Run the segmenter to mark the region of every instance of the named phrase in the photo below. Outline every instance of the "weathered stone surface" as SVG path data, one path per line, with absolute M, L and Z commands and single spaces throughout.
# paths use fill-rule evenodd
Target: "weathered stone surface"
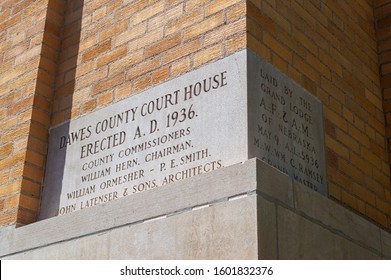
M 267 164 L 262 163 L 258 161 L 257 169 L 257 173 L 258 185 L 257 190 L 259 193 L 269 197 L 272 199 L 289 206 L 290 207 L 294 206 L 293 196 L 293 192 L 292 179 L 287 175 L 275 168 Z
M 255 166 L 257 161 L 253 159 L 242 164 L 238 164 L 209 173 L 173 183 L 161 188 L 154 189 L 149 192 L 143 192 L 136 196 L 128 196 L 105 204 L 49 219 L 44 220 L 13 230 L 5 231 L 0 240 L 0 252 L 4 254 L 32 249 L 38 247 L 48 246 L 66 240 L 72 240 L 98 232 L 104 232 L 120 226 L 130 226 L 150 220 L 157 217 L 171 216 L 183 212 L 189 211 L 194 208 L 210 205 L 224 201 L 228 201 L 229 198 L 244 195 L 248 193 L 254 193 L 257 187 L 256 170 Z
M 277 228 L 277 224 L 276 205 L 260 196 L 257 196 L 257 215 L 258 219 L 257 223 L 258 227 L 258 259 L 278 259 L 278 251 Z
M 248 52 L 248 101 L 250 105 L 249 116 L 249 157 L 257 157 L 275 167 L 306 186 L 327 196 L 325 156 L 323 124 L 322 105 L 313 95 L 295 83 L 289 78 L 251 52 Z
M 294 188 L 295 206 L 298 211 L 305 215 L 317 220 L 327 226 L 348 236 L 354 240 L 370 246 L 380 252 L 381 250 L 381 245 L 380 232 L 379 228 L 362 217 L 355 214 L 341 205 L 331 200 L 327 199 L 320 195 L 297 183 L 294 183 Z
M 385 259 L 391 259 L 391 235 L 387 232 L 383 230 L 380 230 L 381 234 L 381 251 Z
M 361 223 L 351 222 L 361 218 L 352 213 L 346 214 L 341 210 L 349 212 L 327 198 L 303 186 L 294 185 L 294 195 L 283 196 L 281 192 L 283 186 L 287 183 L 286 190 L 292 189 L 291 178 L 256 158 L 243 163 L 237 164 L 151 190 L 135 196 L 130 196 L 72 213 L 47 219 L 19 228 L 0 228 L 0 258 L 5 259 L 200 259 L 216 258 L 221 259 L 368 259 L 390 258 L 390 234 L 373 226 L 381 234 L 373 234 L 370 239 L 362 238 L 358 231 L 362 231 L 365 221 L 370 229 L 372 225 L 366 220 Z M 327 215 L 321 215 L 312 210 L 316 205 L 338 217 L 338 222 Z M 289 203 L 294 198 L 294 207 Z M 281 190 L 273 192 L 273 187 Z M 381 243 L 381 249 L 376 245 Z M 344 224 L 349 227 L 345 230 Z
M 11 257 L 18 259 L 152 259 L 257 259 L 257 232 L 255 196 L 252 196 L 184 213 L 154 221 L 117 228 L 105 233 L 88 236 L 47 247 L 37 249 Z
M 361 246 L 327 229 L 283 207 L 278 207 L 277 211 L 278 219 L 278 239 L 279 259 L 380 259 L 380 255 L 371 250 Z

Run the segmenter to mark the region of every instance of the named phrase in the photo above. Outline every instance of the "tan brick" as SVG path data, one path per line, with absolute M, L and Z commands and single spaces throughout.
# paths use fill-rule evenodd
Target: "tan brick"
M 346 191 L 342 191 L 341 194 L 341 198 L 340 198 L 342 203 L 354 209 L 358 208 L 357 207 L 357 203 L 358 199 L 347 192 Z
M 77 66 L 76 69 L 71 70 L 66 73 L 65 74 L 65 78 L 64 82 L 66 83 L 71 81 L 75 81 L 75 79 L 80 77 L 84 75 L 93 71 L 94 67 L 94 63 L 93 61 L 89 61 L 87 62 Z M 100 67 L 102 66 L 101 64 Z
M 22 53 L 15 57 L 15 65 L 19 65 L 25 63 L 29 60 L 39 55 L 41 51 L 41 46 L 39 45 L 36 46 Z
M 201 46 L 202 42 L 200 39 L 196 39 L 178 47 L 174 49 L 173 50 L 173 51 L 168 53 L 164 55 L 163 60 L 163 64 L 165 64 L 170 63 L 174 61 L 197 51 L 201 49 Z
M 232 37 L 226 41 L 226 45 L 225 48 L 227 55 L 231 54 L 245 48 L 246 46 L 246 40 L 247 38 L 246 33 L 242 33 Z
M 349 125 L 348 128 L 348 133 L 362 145 L 368 147 L 370 146 L 370 141 L 368 136 L 364 133 L 352 125 Z
M 133 92 L 137 92 L 141 91 L 145 89 L 151 85 L 151 78 L 148 74 L 148 76 L 144 76 L 139 78 L 135 80 L 133 84 L 132 89 Z
M 242 1 L 240 0 L 216 0 L 205 6 L 205 16 L 207 17 L 220 11 L 238 3 Z
M 171 20 L 167 25 L 166 32 L 166 34 L 172 34 L 181 31 L 187 27 L 188 27 L 201 21 L 202 21 L 203 17 L 203 13 L 201 9 L 197 7 L 197 9 L 192 10 L 192 12 L 185 14 L 181 17 L 180 18 Z
M 176 6 L 177 5 L 183 2 L 182 0 L 167 0 L 167 3 L 168 7 Z
M 124 3 L 124 8 L 120 9 L 117 13 L 117 17 L 120 18 L 124 18 L 132 15 L 144 9 L 148 6 L 149 2 L 149 0 L 135 0 L 137 1 L 131 0 L 125 0 Z
M 30 210 L 37 211 L 39 210 L 40 200 L 36 197 L 29 196 L 27 195 L 21 194 L 20 197 L 19 202 L 19 206 Z
M 16 56 L 21 54 L 27 50 L 29 46 L 29 43 L 25 41 L 26 42 L 22 42 L 22 43 L 11 48 L 7 51 L 4 53 L 4 57 L 3 60 L 6 61 L 9 59 L 13 58 Z
M 12 70 L 7 71 L 3 73 L 0 77 L 0 84 L 3 84 L 8 82 L 14 79 L 19 76 L 23 75 L 25 73 L 25 69 L 23 65 L 20 65 L 17 67 L 12 68 Z
M 147 24 L 145 23 L 141 23 L 137 25 L 132 27 L 128 30 L 125 31 L 119 34 L 113 39 L 116 47 L 129 42 L 130 41 L 136 38 L 140 37 L 146 33 L 147 28 Z
M 0 189 L 1 187 L 1 186 L 7 182 L 10 178 L 10 170 L 2 170 L 0 173 Z M 2 192 L 7 191 L 4 189 L 8 188 L 6 186 L 4 187 Z
M 293 61 L 294 67 L 295 67 L 302 73 L 312 81 L 316 83 L 317 84 L 319 84 L 321 80 L 321 76 L 317 70 L 310 64 L 304 61 L 300 58 L 296 56 L 295 56 Z M 289 57 L 290 56 L 286 57 L 289 58 Z
M 184 14 L 184 8 L 183 10 L 184 3 L 182 3 L 168 10 L 166 8 L 165 12 L 158 15 L 152 18 L 148 21 L 148 26 L 149 30 L 153 30 L 159 27 L 164 26 L 170 21 L 174 20 L 180 17 Z
M 35 183 L 26 179 L 22 179 L 21 185 L 22 187 L 22 193 L 26 194 L 30 196 L 36 197 L 36 198 L 40 197 L 41 189 L 41 184 L 39 183 Z
M 377 199 L 376 202 L 376 208 L 380 211 L 386 214 L 391 213 L 391 204 L 387 202 L 386 201 L 381 199 Z
M 342 144 L 337 141 L 331 137 L 327 135 L 325 136 L 325 140 L 327 148 L 331 150 L 335 153 L 340 157 L 345 159 L 349 159 L 349 149 Z
M 265 16 L 257 9 L 252 5 L 251 4 L 247 4 L 247 16 L 257 24 L 258 24 L 260 28 L 269 32 L 272 34 L 274 34 L 276 29 L 275 23 L 269 18 Z
M 235 36 L 239 33 L 244 33 L 246 29 L 246 21 L 245 19 L 241 19 L 235 22 L 234 22 L 229 25 L 224 25 L 212 31 L 205 35 L 204 43 L 205 45 L 206 46 L 218 43 L 226 40 L 230 40 L 231 38 L 229 37 Z M 242 43 L 245 44 L 245 41 Z
M 101 54 L 111 49 L 111 39 L 89 49 L 82 54 L 82 62 L 85 62 L 91 59 L 93 59 L 100 55 Z
M 159 68 L 161 63 L 161 58 L 157 57 L 145 61 L 139 64 L 127 71 L 126 75 L 126 79 L 129 80 L 139 77 L 151 71 L 155 70 Z
M 5 30 L 12 26 L 13 26 L 21 21 L 21 15 L 19 14 L 14 16 L 13 16 L 7 20 L 1 23 L 0 24 L 0 30 Z
M 94 98 L 93 100 L 90 100 L 82 104 L 80 110 L 81 108 L 81 111 L 86 113 L 94 110 L 97 106 L 97 102 Z
M 107 77 L 108 73 L 108 66 L 102 66 L 96 71 L 90 72 L 76 80 L 76 89 L 81 89 L 88 86 L 92 85 L 97 82 Z
M 206 63 L 211 61 L 222 57 L 223 52 L 221 44 L 217 44 L 217 45 L 212 46 L 199 52 L 194 55 L 194 66 L 197 67 L 198 67 Z
M 20 194 L 14 194 L 5 198 L 5 209 L 10 209 L 18 207 L 19 205 Z
M 188 41 L 215 28 L 221 26 L 224 22 L 224 18 L 222 13 L 219 13 L 203 21 L 184 30 L 184 41 Z
M 293 57 L 291 51 L 284 45 L 278 41 L 269 34 L 267 33 L 263 33 L 263 40 L 264 44 L 268 46 L 271 50 L 282 58 L 289 63 L 291 63 L 293 59 L 291 58 Z M 301 59 L 296 59 L 294 62 L 301 65 L 297 65 L 297 67 L 300 67 L 303 62 L 299 60 Z
M 143 61 L 144 56 L 143 55 L 143 50 L 141 49 L 139 50 L 131 53 L 126 56 L 125 57 L 118 60 L 109 65 L 109 72 L 112 76 L 113 75 L 120 72 L 126 71 L 126 70 Z
M 21 207 L 20 209 L 19 207 L 17 218 L 17 227 L 20 226 L 28 225 L 29 224 L 37 221 L 37 218 L 38 216 L 36 211 L 32 211 Z
M 112 62 L 121 58 L 125 57 L 127 53 L 127 46 L 125 45 L 123 46 L 122 46 L 112 50 L 106 54 L 101 56 L 97 59 L 96 66 L 98 68 L 104 65 L 106 65 Z
M 80 34 L 76 33 L 72 35 L 75 39 L 76 40 L 74 44 L 71 45 L 77 48 L 76 54 L 75 53 L 74 51 L 70 51 L 71 55 L 68 54 L 67 56 L 68 58 L 73 57 L 78 54 L 79 52 L 81 53 L 87 50 L 92 47 L 96 44 L 96 38 L 94 37 L 90 37 L 83 40 L 79 42 L 80 38 Z M 63 42 L 63 48 L 67 48 L 63 40 Z M 67 40 L 69 39 L 65 39 L 65 41 Z M 62 54 L 64 53 L 63 51 Z
M 29 128 L 29 124 L 27 123 L 20 125 L 9 130 L 3 133 L 2 134 L 0 137 L 0 143 L 5 143 L 11 141 L 13 141 L 18 138 L 24 135 L 28 135 Z
M 248 47 L 260 56 L 264 58 L 266 61 L 270 61 L 271 59 L 271 52 L 270 48 L 265 45 L 256 38 L 250 34 L 248 34 L 247 37 L 247 41 Z M 240 43 L 241 41 L 237 42 Z
M 41 154 L 46 154 L 47 150 L 47 143 L 46 141 L 44 142 L 34 137 L 29 137 L 28 140 L 27 146 L 29 150 L 35 151 Z
M 381 226 L 386 227 L 388 226 L 388 222 L 387 217 L 386 215 L 375 208 L 369 205 L 366 205 L 366 215 L 373 220 L 381 225 Z
M 37 166 L 38 167 L 43 167 L 45 158 L 44 157 L 43 155 L 36 152 L 35 151 L 27 150 L 26 152 L 26 156 L 25 160 L 26 162 Z
M 123 20 L 120 22 L 116 23 L 111 27 L 101 31 L 100 33 L 99 31 L 99 41 L 101 42 L 106 40 L 107 39 L 114 37 L 118 34 L 123 32 L 128 29 L 128 20 Z
M 170 77 L 170 67 L 166 67 L 159 69 L 153 72 L 151 77 L 151 81 L 154 85 L 162 82 L 166 80 Z
M 343 131 L 347 131 L 348 127 L 347 121 L 342 117 L 333 111 L 326 107 L 323 112 L 324 112 L 324 117 L 328 119 L 331 123 L 338 127 Z
M 350 161 L 353 166 L 357 168 L 365 174 L 371 176 L 372 176 L 372 174 L 373 166 L 367 163 L 367 161 L 362 158 L 354 153 L 351 153 L 350 156 Z
M 205 3 L 210 2 L 209 0 L 190 0 L 185 2 L 186 6 L 185 8 L 187 13 L 192 11 L 197 8 L 201 7 L 205 5 Z
M 98 106 L 98 107 L 102 107 L 109 104 L 113 101 L 113 90 L 109 90 L 111 91 L 108 91 L 99 95 L 97 100 Z
M 329 196 L 337 200 L 340 200 L 341 202 L 341 188 L 338 186 L 332 183 L 330 183 L 329 182 L 328 187 Z
M 130 23 L 133 25 L 135 25 L 148 19 L 164 11 L 165 1 L 158 1 L 158 2 L 152 5 L 145 8 L 130 18 Z
M 171 72 L 172 76 L 177 76 L 187 72 L 190 70 L 190 59 L 187 57 L 180 60 L 173 62 L 171 68 Z
M 0 212 L 0 224 L 3 225 L 7 225 L 14 224 L 16 223 L 17 215 L 17 209 L 11 209 L 13 210 L 9 210 L 2 212 Z
M 154 43 L 157 42 L 163 38 L 164 30 L 163 26 L 150 32 L 148 32 L 144 35 L 129 42 L 129 52 L 137 51 L 138 50 Z
M 174 47 L 179 45 L 181 42 L 181 33 L 177 33 L 167 37 L 160 41 L 150 46 L 146 47 L 144 55 L 147 58 L 151 57 L 166 51 Z
M 353 187 L 353 194 L 355 195 L 363 201 L 364 201 L 372 205 L 375 205 L 375 194 L 368 190 L 364 187 L 358 184 L 354 184 Z
M 335 129 L 335 133 L 334 135 L 336 140 L 343 144 L 345 147 L 349 147 L 351 150 L 355 151 L 359 151 L 360 149 L 360 145 L 358 141 L 345 132 L 340 129 Z M 331 133 L 330 135 L 332 135 Z
M 97 21 L 103 18 L 106 14 L 107 10 L 107 6 L 103 6 L 96 10 L 92 13 L 92 21 Z
M 23 174 L 24 178 L 26 178 L 38 183 L 42 182 L 43 178 L 43 172 L 42 167 L 37 167 L 32 165 L 26 164 L 24 166 Z
M 226 17 L 228 22 L 232 22 L 240 19 L 241 18 L 245 17 L 246 13 L 246 2 L 243 2 L 229 8 L 226 12 Z
M 116 88 L 114 94 L 116 102 L 117 100 L 121 100 L 129 96 L 132 92 L 131 88 L 131 84 L 129 83 L 123 83 L 123 84 Z
M 107 0 L 96 0 L 94 1 L 89 1 L 89 2 L 84 4 L 85 5 L 84 8 L 87 13 L 91 13 L 99 8 L 105 4 L 106 4 L 111 1 Z M 83 5 L 83 1 L 79 4 Z

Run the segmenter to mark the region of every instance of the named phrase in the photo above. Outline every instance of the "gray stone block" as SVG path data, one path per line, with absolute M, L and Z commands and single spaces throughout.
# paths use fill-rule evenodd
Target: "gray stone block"
M 383 230 L 380 230 L 381 234 L 381 253 L 382 253 L 384 258 L 387 259 L 391 259 L 391 235 L 390 233 Z
M 313 192 L 304 186 L 294 182 L 294 189 L 295 207 L 298 211 L 324 225 L 328 227 L 335 232 L 348 237 L 357 242 L 370 247 L 379 252 L 381 251 L 380 238 L 380 231 L 378 227 L 339 204 L 325 197 Z
M 381 259 L 377 253 L 360 246 L 345 238 L 340 236 L 325 228 L 289 210 L 279 206 L 277 210 L 278 222 L 278 237 L 279 259 Z
M 286 205 L 293 208 L 293 192 L 292 179 L 288 175 L 269 165 L 261 161 L 257 161 L 257 176 L 258 182 L 257 187 L 257 191 L 261 194 L 265 195 L 270 198 Z
M 276 210 L 276 205 L 260 196 L 257 196 L 257 216 L 258 248 L 258 259 L 278 259 L 277 221 Z
M 119 227 L 108 231 L 79 238 L 36 249 L 9 257 L 8 259 L 257 259 L 257 230 L 256 195 L 247 197 L 188 212 L 151 222 Z

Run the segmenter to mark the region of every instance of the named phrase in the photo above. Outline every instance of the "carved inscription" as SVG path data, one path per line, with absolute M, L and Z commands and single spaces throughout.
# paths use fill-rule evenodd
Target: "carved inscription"
M 51 129 L 50 133 L 48 157 L 44 183 L 40 219 L 70 213 L 131 195 L 146 193 L 140 197 L 146 200 L 148 190 L 164 187 L 171 183 L 209 172 L 256 157 L 286 173 L 296 180 L 317 191 L 326 194 L 326 181 L 321 103 L 278 71 L 251 52 L 242 51 L 187 74 L 67 123 Z
M 219 94 L 215 92 L 228 85 L 226 70 L 184 87 L 128 108 L 105 118 L 98 118 L 93 122 L 61 136 L 58 140 L 58 149 L 66 149 L 76 144 L 77 150 L 79 167 L 76 171 L 79 175 L 74 182 L 75 186 L 74 190 L 68 191 L 59 210 L 60 215 L 106 202 L 129 195 L 141 192 L 218 169 L 224 166 L 220 158 L 207 160 L 211 157 L 211 151 L 193 136 L 192 121 L 199 117 L 197 108 L 201 105 L 193 101 L 200 96 L 207 94 Z M 152 173 L 165 173 L 160 178 Z
M 246 144 L 245 131 L 242 127 L 242 121 L 235 124 L 235 114 L 227 115 L 228 111 L 234 108 L 244 112 L 246 95 L 237 82 L 240 73 L 245 73 L 237 67 L 229 68 L 224 61 L 208 69 L 201 69 L 177 79 L 80 118 L 60 127 L 51 129 L 48 162 L 44 185 L 44 211 L 41 218 L 70 213 L 131 195 L 139 193 L 202 174 L 245 160 L 247 155 L 240 152 L 233 156 L 232 150 L 240 151 Z M 234 55 L 230 60 L 235 61 Z
M 323 124 L 321 104 L 310 94 L 303 89 L 294 84 L 284 76 L 269 65 L 265 64 L 259 68 L 257 81 L 259 82 L 259 93 L 256 104 L 257 108 L 257 116 L 255 124 L 255 133 L 253 139 L 253 144 L 256 149 L 256 154 L 264 161 L 272 165 L 301 183 L 318 192 L 326 193 L 326 179 L 324 159 Z

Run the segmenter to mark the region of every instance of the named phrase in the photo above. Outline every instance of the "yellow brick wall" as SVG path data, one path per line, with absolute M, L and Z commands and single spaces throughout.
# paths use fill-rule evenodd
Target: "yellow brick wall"
M 341 0 L 88 0 L 10 1 L 0 3 L 0 116 L 2 120 L 0 144 L 0 224 L 15 223 L 23 224 L 34 221 L 39 204 L 39 197 L 46 151 L 48 127 L 88 113 L 142 90 L 178 76 L 247 47 L 275 66 L 320 99 L 323 105 L 329 193 L 331 197 L 385 228 L 391 229 L 391 195 L 389 158 L 390 116 L 388 107 L 390 63 L 390 23 L 386 16 L 391 0 L 366 1 Z M 18 219 L 18 209 L 25 209 Z M 378 72 L 381 65 L 381 80 Z
M 69 6 L 65 16 L 64 37 L 57 80 L 52 123 L 55 125 L 124 98 L 132 94 L 194 69 L 213 60 L 217 60 L 245 47 L 245 39 L 246 21 L 245 17 L 246 7 L 244 0 L 214 1 L 190 0 L 186 1 L 173 0 L 159 1 L 138 0 L 134 1 L 95 1 L 89 0 L 76 7 Z
M 381 89 L 379 76 L 378 53 L 375 26 L 374 10 L 372 1 L 337 1 L 333 0 L 321 1 L 313 0 L 309 1 L 295 0 L 286 1 L 276 0 L 250 0 L 248 4 L 248 46 L 273 64 L 322 101 L 325 126 L 325 138 L 327 158 L 328 188 L 330 197 L 374 221 L 383 227 L 391 228 L 391 204 L 390 169 Z M 391 26 L 388 22 L 388 33 Z M 383 0 L 381 5 L 389 1 Z
M 58 16 L 58 10 L 62 8 L 62 1 L 54 0 L 25 1 L 19 0 L 8 0 L 0 2 L 0 117 L 1 121 L 0 132 L 0 225 L 14 224 L 21 225 L 35 221 L 39 209 L 41 184 L 47 147 L 47 137 L 50 124 L 51 102 L 53 93 L 58 51 L 56 47 L 60 44 L 61 16 L 48 18 L 50 13 Z

